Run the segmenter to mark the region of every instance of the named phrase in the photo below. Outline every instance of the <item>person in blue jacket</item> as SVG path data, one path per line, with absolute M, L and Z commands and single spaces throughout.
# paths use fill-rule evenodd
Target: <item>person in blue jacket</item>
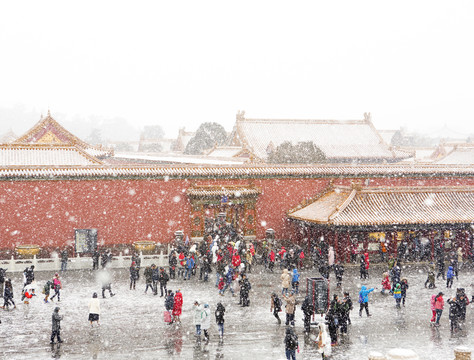
M 374 291 L 374 288 L 368 289 L 363 285 L 359 293 L 359 301 L 360 305 L 359 316 L 362 316 L 362 310 L 365 308 L 367 316 L 371 316 L 369 313 L 368 304 L 369 300 L 368 295 L 370 292 Z
M 186 280 L 186 276 L 189 281 L 195 264 L 194 260 L 192 256 L 189 256 L 186 263 L 186 271 L 184 276 L 184 280 Z
M 293 269 L 292 282 L 292 288 L 295 292 L 295 294 L 298 294 L 299 290 L 299 281 L 300 275 L 297 270 L 296 268 Z
M 447 288 L 451 288 L 453 283 L 453 279 L 455 275 L 455 273 L 453 267 L 454 266 L 449 266 L 448 269 L 446 277 L 447 279 Z

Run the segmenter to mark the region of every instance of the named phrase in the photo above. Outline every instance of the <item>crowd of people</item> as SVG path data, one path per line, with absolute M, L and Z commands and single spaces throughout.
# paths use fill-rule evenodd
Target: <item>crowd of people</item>
M 270 311 L 277 320 L 277 324 L 281 324 L 280 312 L 285 311 L 286 331 L 284 341 L 287 359 L 294 358 L 298 347 L 298 337 L 295 331 L 295 314 L 299 301 L 301 270 L 304 264 L 311 263 L 323 279 L 328 279 L 332 271 L 336 280 L 336 287 L 343 296 L 334 293 L 323 312 L 315 308 L 315 299 L 307 294 L 301 304 L 301 309 L 304 315 L 303 326 L 305 336 L 310 334 L 313 326 L 316 332 L 315 344 L 324 358 L 331 354 L 331 347 L 338 345 L 341 337 L 346 336 L 351 322 L 350 313 L 353 308 L 353 301 L 348 291 L 343 291 L 344 265 L 336 260 L 333 248 L 323 241 L 317 242 L 306 255 L 302 247 L 296 246 L 274 248 L 265 242 L 258 247 L 238 236 L 232 239 L 227 238 L 221 234 L 210 234 L 199 243 L 181 242 L 171 249 L 167 268 L 153 264 L 142 269 L 141 258 L 137 253 L 133 253 L 129 270 L 130 292 L 141 288 L 140 273 L 144 276 L 144 294 L 150 290 L 153 295 L 158 295 L 158 284 L 160 291 L 160 297 L 164 297 L 164 308 L 163 319 L 167 324 L 180 326 L 183 309 L 183 295 L 180 289 L 174 291 L 167 288 L 169 282 L 179 280 L 205 283 L 211 281 L 211 273 L 215 271 L 215 295 L 224 297 L 228 289 L 233 297 L 239 295 L 239 305 L 246 308 L 251 305 L 250 300 L 252 268 L 258 263 L 269 273 L 275 272 L 275 267 L 280 269 L 281 294 L 273 291 L 270 296 Z M 383 255 L 387 269 L 383 273 L 380 293 L 393 296 L 397 310 L 405 306 L 409 287 L 407 278 L 401 276 L 403 258 Z M 446 287 L 451 288 L 460 271 L 459 252 L 447 254 L 440 244 L 435 253 L 435 262 L 428 263 L 425 287 L 435 290 L 437 278 L 442 277 L 446 279 Z M 376 288 L 367 286 L 366 282 L 373 281 L 369 275 L 370 265 L 369 252 L 357 254 L 359 260 L 360 280 L 364 282 L 358 294 L 359 316 L 365 312 L 368 317 L 372 315 L 369 310 L 370 295 Z M 455 296 L 447 300 L 451 329 L 454 333 L 461 328 L 466 316 L 466 308 L 470 302 L 463 288 L 458 288 Z M 196 338 L 203 334 L 206 342 L 210 340 L 211 308 L 209 303 L 195 300 L 193 307 L 193 320 Z M 112 297 L 112 282 L 106 269 L 112 260 L 111 251 L 106 251 L 100 254 L 96 251 L 93 255 L 93 270 L 102 271 L 102 299 L 107 289 Z M 57 272 L 53 279 L 47 280 L 42 289 L 45 303 L 56 300 L 60 303 L 60 291 L 62 287 L 60 276 Z M 4 270 L 0 268 L 0 283 L 4 300 L 3 308 L 16 307 L 13 298 L 13 287 Z M 445 304 L 442 291 L 431 297 L 430 307 L 432 311 L 431 324 L 438 327 Z M 22 297 L 26 304 L 36 295 L 31 285 L 34 281 L 34 265 L 24 270 Z M 93 292 L 89 305 L 89 320 L 91 327 L 95 323 L 100 327 L 100 303 L 97 292 Z M 63 316 L 59 315 L 60 307 L 55 307 L 52 317 L 51 343 L 61 342 L 60 325 Z M 219 301 L 214 312 L 214 319 L 217 325 L 220 339 L 224 338 L 224 319 L 226 310 L 223 303 Z M 311 322 L 311 317 L 318 311 L 325 319 L 317 324 Z M 443 268 L 447 256 L 450 260 L 447 271 Z M 62 271 L 67 271 L 67 264 L 61 264 Z M 67 261 L 67 256 L 62 256 L 63 260 Z

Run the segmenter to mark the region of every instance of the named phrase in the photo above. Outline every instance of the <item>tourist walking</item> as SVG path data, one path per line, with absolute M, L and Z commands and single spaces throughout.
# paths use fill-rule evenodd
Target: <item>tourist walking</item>
M 285 347 L 285 352 L 287 360 L 296 360 L 296 351 L 298 348 L 298 338 L 292 328 L 287 328 L 285 337 L 284 341 Z
M 293 291 L 292 290 L 289 296 L 283 295 L 284 300 L 285 298 L 286 304 L 285 308 L 286 314 L 286 323 L 285 321 L 286 326 L 290 325 L 290 323 L 293 327 L 295 324 L 295 317 L 296 299 Z
M 201 334 L 201 328 L 202 310 L 203 310 L 197 299 L 194 303 L 193 307 L 194 315 L 193 320 L 195 327 L 195 334 L 196 336 L 200 336 Z
M 225 312 L 225 308 L 220 301 L 217 305 L 215 313 L 216 321 L 218 328 L 219 335 L 222 340 L 224 333 L 224 324 L 225 320 L 224 319 Z
M 4 287 L 4 293 L 3 295 L 4 299 L 4 303 L 2 307 L 4 309 L 8 309 L 9 306 L 12 305 L 16 308 L 15 302 L 13 300 L 13 288 L 12 284 L 11 279 L 7 279 L 5 282 Z
M 56 306 L 52 315 L 52 332 L 50 342 L 50 344 L 54 344 L 54 341 L 56 337 L 58 343 L 62 343 L 63 342 L 60 337 L 60 332 L 61 328 L 60 323 L 63 319 L 63 315 L 59 315 L 60 308 Z
M 136 284 L 137 279 L 138 281 L 139 275 L 139 269 L 136 265 L 136 262 L 134 261 L 133 260 L 129 270 L 130 274 L 130 290 L 135 290 Z
M 291 278 L 289 272 L 287 268 L 284 268 L 280 277 L 281 281 L 282 291 L 282 295 L 288 294 L 290 286 Z
M 58 301 L 59 303 L 60 301 L 60 291 L 62 288 L 62 286 L 60 278 L 58 273 L 56 273 L 54 278 L 53 279 L 53 288 L 55 292 L 53 296 L 51 298 L 51 302 L 57 295 Z
M 172 315 L 173 315 L 173 322 L 177 322 L 180 323 L 180 317 L 182 313 L 183 299 L 183 297 L 179 289 L 176 292 L 174 299 Z
M 100 312 L 100 302 L 99 300 L 96 292 L 94 292 L 89 302 L 89 320 L 91 327 L 93 326 L 93 322 L 97 322 L 97 325 L 100 326 L 99 320 Z
M 373 291 L 374 291 L 374 288 L 369 289 L 365 286 L 363 284 L 359 293 L 359 301 L 360 305 L 359 316 L 362 316 L 362 312 L 364 308 L 368 317 L 372 315 L 369 314 L 369 306 L 368 308 L 369 299 L 368 294 Z
M 52 281 L 48 280 L 45 284 L 42 292 L 45 296 L 44 301 L 44 303 L 48 303 L 49 302 L 48 299 L 50 295 L 50 291 L 51 289 L 54 285 Z
M 201 328 L 204 333 L 204 337 L 207 342 L 209 339 L 209 333 L 208 331 L 210 327 L 210 322 L 211 316 L 209 304 L 206 303 L 201 313 Z
M 160 284 L 160 297 L 162 297 L 167 294 L 167 283 L 169 280 L 169 276 L 165 271 L 163 267 L 160 267 L 159 275 L 159 279 L 158 280 Z
M 401 289 L 402 305 L 405 306 L 406 299 L 407 293 L 408 287 L 409 289 L 408 281 L 405 277 L 403 280 L 402 278 L 400 285 L 401 285 Z
M 441 291 L 435 298 L 435 305 L 436 319 L 435 326 L 439 326 L 440 325 L 439 323 L 444 307 L 444 302 L 443 295 L 444 295 Z
M 280 323 L 281 325 L 281 320 L 279 317 L 279 312 L 283 311 L 282 310 L 282 302 L 280 298 L 278 297 L 276 293 L 272 293 L 271 298 L 271 305 L 270 309 L 276 319 L 277 319 L 279 325 Z
M 447 288 L 451 288 L 453 283 L 453 280 L 455 275 L 454 271 L 453 266 L 449 266 L 447 272 L 446 277 L 447 281 L 446 286 Z
M 298 294 L 299 292 L 299 281 L 300 275 L 298 272 L 297 268 L 295 268 L 293 269 L 292 278 L 292 283 L 291 281 L 292 288 L 295 292 L 295 294 Z
M 149 266 L 147 266 L 144 271 L 144 275 L 146 284 L 145 295 L 150 287 L 153 294 L 154 290 L 152 283 L 153 283 L 153 271 L 151 267 Z

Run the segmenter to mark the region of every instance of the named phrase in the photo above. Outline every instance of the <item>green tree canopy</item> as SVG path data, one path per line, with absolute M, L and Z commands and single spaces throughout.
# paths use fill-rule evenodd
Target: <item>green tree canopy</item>
M 268 161 L 270 163 L 275 163 L 283 164 L 287 163 L 298 164 L 320 163 L 324 163 L 328 160 L 325 155 L 314 143 L 310 141 L 306 142 L 300 142 L 296 145 L 293 145 L 290 141 L 286 141 L 281 144 L 273 151 L 269 154 Z
M 227 138 L 227 134 L 223 126 L 217 123 L 212 122 L 207 122 L 200 125 L 194 137 L 192 137 L 188 143 L 184 152 L 186 154 L 190 154 L 195 155 L 202 154 L 206 150 L 210 149 L 216 145 L 223 145 Z

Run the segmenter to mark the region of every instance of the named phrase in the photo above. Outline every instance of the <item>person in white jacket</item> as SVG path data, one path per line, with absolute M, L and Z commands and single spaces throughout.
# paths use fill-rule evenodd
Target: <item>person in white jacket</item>
M 100 326 L 99 320 L 100 312 L 100 303 L 98 298 L 97 293 L 93 293 L 92 299 L 90 299 L 89 304 L 89 320 L 92 328 L 93 322 L 96 321 L 98 326 Z
M 318 324 L 319 328 L 319 333 L 315 341 L 318 347 L 318 351 L 321 355 L 323 359 L 327 359 L 327 356 L 330 356 L 332 351 L 331 345 L 331 341 L 330 337 L 328 333 L 327 326 L 325 323 L 321 322 Z
M 210 327 L 210 321 L 211 317 L 210 308 L 208 304 L 204 304 L 204 308 L 202 312 L 201 313 L 201 329 L 203 330 L 205 339 L 208 340 L 209 340 L 209 335 L 208 331 Z
M 200 305 L 198 300 L 197 299 L 194 303 L 194 322 L 196 329 L 196 336 L 200 336 L 201 334 L 201 324 L 202 308 Z

